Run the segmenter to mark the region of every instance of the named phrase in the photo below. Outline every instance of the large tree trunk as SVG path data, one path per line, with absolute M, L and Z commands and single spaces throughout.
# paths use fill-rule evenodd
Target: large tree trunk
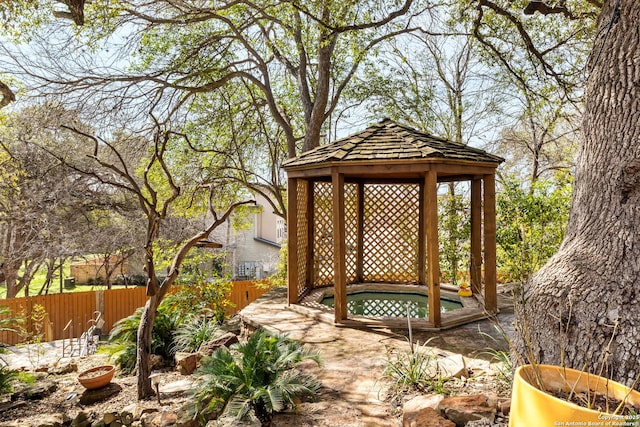
M 151 372 L 150 357 L 151 353 L 153 325 L 157 314 L 157 310 L 168 290 L 171 287 L 178 275 L 178 268 L 181 264 L 188 251 L 199 238 L 194 240 L 191 244 L 186 244 L 179 252 L 176 256 L 168 277 L 164 279 L 161 284 L 157 285 L 157 277 L 149 278 L 150 283 L 154 284 L 152 287 L 156 289 L 155 294 L 151 296 L 145 305 L 142 313 L 137 335 L 137 356 L 136 360 L 137 376 L 137 391 L 139 400 L 145 399 L 155 394 L 149 376 Z
M 566 237 L 557 254 L 526 284 L 517 316 L 517 328 L 521 332 L 514 342 L 522 355 L 528 346 L 537 362 L 559 364 L 598 373 L 603 362 L 606 367 L 604 374 L 629 385 L 640 375 L 640 333 L 640 164 L 640 8 L 638 0 L 622 0 L 619 18 L 607 29 L 613 15 L 614 1 L 606 1 L 600 20 L 600 28 L 604 28 L 596 41 L 590 60 L 590 75 L 586 92 L 586 109 L 584 119 L 584 139 L 578 159 L 572 207 Z M 634 387 L 640 390 L 640 381 Z
M 136 366 L 138 371 L 137 382 L 138 399 L 141 400 L 155 394 L 149 376 L 151 374 L 150 357 L 151 353 L 152 333 L 154 321 L 156 316 L 156 311 L 161 301 L 157 296 L 151 296 L 147 302 L 142 313 L 137 336 L 137 355 Z

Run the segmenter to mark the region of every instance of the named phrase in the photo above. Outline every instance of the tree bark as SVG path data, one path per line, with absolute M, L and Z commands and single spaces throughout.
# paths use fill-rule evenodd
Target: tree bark
M 153 326 L 158 306 L 162 300 L 156 296 L 151 296 L 147 302 L 142 313 L 137 335 L 137 353 L 136 366 L 138 371 L 137 380 L 138 401 L 144 399 L 155 394 L 149 376 L 151 372 L 150 359 L 151 352 L 152 334 Z
M 618 19 L 614 10 L 614 1 L 605 2 L 599 23 L 601 29 L 590 58 L 584 121 L 584 140 L 580 150 L 576 172 L 573 200 L 566 236 L 558 252 L 525 286 L 516 316 L 516 336 L 514 342 L 519 353 L 531 355 L 537 362 L 559 364 L 596 373 L 604 366 L 603 375 L 631 386 L 640 374 L 640 336 L 637 329 L 640 324 L 640 131 L 638 116 L 640 109 L 640 3 L 635 0 L 622 0 Z M 640 381 L 633 386 L 640 390 Z

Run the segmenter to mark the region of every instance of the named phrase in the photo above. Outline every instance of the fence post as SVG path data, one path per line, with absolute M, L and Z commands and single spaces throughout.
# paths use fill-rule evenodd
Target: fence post
M 104 315 L 105 304 L 104 301 L 104 290 L 99 290 L 95 292 L 95 303 L 96 311 L 98 311 L 102 314 Z

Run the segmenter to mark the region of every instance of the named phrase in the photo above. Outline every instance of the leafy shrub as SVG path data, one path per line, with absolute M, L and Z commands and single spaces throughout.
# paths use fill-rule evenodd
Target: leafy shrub
M 133 286 L 146 286 L 147 282 L 147 277 L 144 275 L 139 274 L 135 274 L 127 277 L 128 281 L 128 283 L 132 285 Z
M 121 372 L 126 375 L 133 373 L 135 369 L 137 360 L 137 345 L 130 342 L 122 351 L 117 354 L 115 361 Z
M 16 377 L 16 381 L 21 382 L 28 385 L 34 385 L 37 379 L 37 378 L 33 373 L 21 371 L 18 371 Z
M 469 255 L 470 217 L 469 200 L 460 194 L 452 195 L 448 192 L 446 196 L 439 196 L 438 208 L 439 224 L 442 224 L 438 227 L 439 237 L 439 249 L 441 256 L 441 261 L 440 268 L 442 280 L 455 286 L 460 284 L 461 275 L 466 274 L 464 267 L 469 265 Z
M 212 356 L 204 358 L 201 369 L 196 372 L 199 380 L 195 392 L 200 413 L 223 409 L 223 415 L 234 417 L 239 420 L 246 419 L 258 420 L 267 425 L 273 413 L 282 411 L 289 406 L 294 406 L 297 398 L 304 396 L 315 396 L 320 386 L 316 379 L 295 369 L 294 364 L 308 359 L 320 363 L 319 354 L 305 349 L 299 342 L 287 340 L 284 336 L 270 336 L 263 330 L 257 330 L 246 343 L 233 345 L 231 351 L 222 346 Z
M 10 317 L 12 312 L 10 308 L 6 306 L 0 306 L 0 331 L 17 332 L 19 325 L 24 323 L 25 319 L 18 317 Z
M 18 317 L 23 320 L 18 322 L 16 331 L 20 338 L 22 343 L 29 344 L 26 348 L 27 352 L 27 356 L 31 364 L 34 369 L 40 367 L 40 363 L 45 354 L 45 349 L 43 343 L 46 337 L 46 328 L 48 320 L 48 315 L 45 308 L 39 304 L 34 304 L 29 315 L 24 307 L 21 307 Z
M 151 351 L 152 354 L 160 355 L 168 361 L 172 358 L 174 353 L 173 344 L 173 332 L 177 329 L 176 319 L 164 310 L 159 309 L 153 325 Z M 131 315 L 120 320 L 115 323 L 110 333 L 109 338 L 110 342 L 123 343 L 130 343 L 135 344 L 137 339 L 137 332 L 140 324 L 143 308 L 140 307 Z
M 230 281 L 219 279 L 213 282 L 180 287 L 175 293 L 166 296 L 158 308 L 152 331 L 151 353 L 162 356 L 165 360 L 172 360 L 176 351 L 184 346 L 189 348 L 195 345 L 201 345 L 203 340 L 208 341 L 208 337 L 212 337 L 215 326 L 221 323 L 224 319 L 225 310 L 229 303 L 226 298 L 232 285 Z M 109 337 L 110 341 L 114 343 L 135 343 L 143 309 L 141 306 L 131 315 L 118 321 L 114 324 Z M 125 351 L 115 360 L 124 372 L 132 362 L 135 367 L 135 347 Z M 194 318 L 203 318 L 202 324 L 192 324 Z
M 530 189 L 523 188 L 520 182 L 514 179 L 503 179 L 502 190 L 497 197 L 497 252 L 499 273 L 503 281 L 523 281 L 540 268 L 557 250 L 564 236 L 571 200 L 571 178 L 566 174 L 558 173 L 554 180 L 537 180 Z
M 167 296 L 161 304 L 159 309 L 165 310 L 173 316 L 177 318 L 177 322 L 180 323 L 195 314 L 203 313 L 212 318 L 219 324 L 223 322 L 227 308 L 231 303 L 226 299 L 232 287 L 232 282 L 225 279 L 216 279 L 210 282 L 193 283 L 192 285 L 179 287 L 176 292 Z
M 283 287 L 287 286 L 287 279 L 288 245 L 286 241 L 281 242 L 281 248 L 279 254 L 279 259 L 276 268 L 276 272 L 268 278 L 268 281 L 271 286 L 279 287 Z
M 136 342 L 137 332 L 140 322 L 143 309 L 141 306 L 131 315 L 119 320 L 114 324 L 109 336 L 109 341 L 121 343 L 126 342 Z
M 18 372 L 14 370 L 9 369 L 6 365 L 4 361 L 1 361 L 2 365 L 0 367 L 0 396 L 11 392 L 13 388 L 12 384 L 14 380 L 18 376 Z
M 137 347 L 135 343 L 129 342 L 122 342 L 120 343 L 110 343 L 105 345 L 101 345 L 97 350 L 98 353 L 108 354 L 110 359 L 113 359 L 115 364 L 119 367 L 121 373 L 127 375 L 133 373 L 136 366 L 137 358 Z
M 180 325 L 180 326 L 174 333 L 173 339 L 174 345 L 174 352 L 193 352 L 198 351 L 203 344 L 212 340 L 219 333 L 218 324 L 205 316 L 192 316 Z

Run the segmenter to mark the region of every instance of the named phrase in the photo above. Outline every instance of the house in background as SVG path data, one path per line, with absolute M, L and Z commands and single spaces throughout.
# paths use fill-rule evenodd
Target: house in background
M 256 194 L 255 197 L 257 209 L 253 216 L 253 222 L 248 229 L 240 230 L 234 230 L 229 221 L 225 230 L 226 236 L 215 237 L 217 241 L 225 241 L 224 247 L 227 253 L 227 265 L 233 280 L 257 280 L 265 278 L 275 273 L 280 254 L 281 244 L 286 238 L 286 229 L 284 219 L 274 213 L 271 204 L 263 196 Z
M 74 283 L 83 284 L 88 284 L 97 281 L 102 283 L 106 280 L 107 270 L 111 272 L 111 280 L 113 281 L 119 277 L 135 275 L 144 275 L 143 265 L 144 259 L 142 252 L 129 255 L 123 259 L 121 255 L 112 255 L 107 258 L 96 256 L 92 256 L 88 258 L 78 259 L 71 262 L 70 269 L 70 276 L 74 281 Z
M 106 269 L 115 270 L 113 276 L 129 274 L 129 263 L 128 259 L 122 260 L 122 257 L 117 255 L 111 255 L 107 261 L 104 258 L 98 257 L 73 261 L 70 266 L 70 272 L 76 283 L 84 284 L 98 280 L 102 280 L 106 279 Z

